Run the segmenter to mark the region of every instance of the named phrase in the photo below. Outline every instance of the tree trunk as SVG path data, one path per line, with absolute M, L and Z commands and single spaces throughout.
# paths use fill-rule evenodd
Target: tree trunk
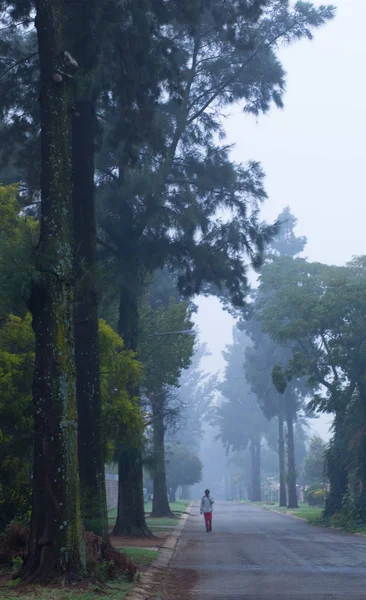
M 113 535 L 122 535 L 134 537 L 145 536 L 152 536 L 146 524 L 144 509 L 142 456 L 140 448 L 121 448 L 118 452 L 118 473 L 119 477 L 118 488 L 118 511 L 116 524 L 113 530 Z
M 288 470 L 287 474 L 288 486 L 288 508 L 298 508 L 296 484 L 296 477 L 297 479 L 296 471 L 294 441 L 293 418 L 293 413 L 292 404 L 293 400 L 290 395 L 286 399 L 286 413 L 287 435 Z
M 279 483 L 280 487 L 279 492 L 279 507 L 287 507 L 286 479 L 285 456 L 284 424 L 283 423 L 283 412 L 281 406 L 278 417 L 279 437 Z
M 139 447 L 120 447 L 118 451 L 119 471 L 119 492 L 118 497 L 117 520 L 113 531 L 113 535 L 142 536 L 148 536 L 152 535 L 146 524 L 144 508 L 143 485 L 142 450 L 143 441 L 141 438 Z M 126 348 L 136 352 L 137 346 L 138 322 L 138 304 L 137 295 L 133 288 L 123 287 L 120 294 L 119 315 L 119 333 L 124 340 Z M 132 396 L 139 396 L 139 389 L 129 389 Z
M 345 433 L 345 416 L 343 411 L 337 410 L 334 421 L 334 436 L 326 453 L 326 467 L 327 475 L 329 480 L 330 488 L 326 498 L 324 513 L 324 517 L 329 517 L 341 510 L 343 500 L 348 490 L 348 470 L 347 459 L 348 455 L 347 440 Z
M 177 487 L 179 486 L 172 486 L 170 489 L 171 498 L 171 502 L 176 502 L 176 495 Z
M 95 73 L 98 65 L 102 35 L 99 10 L 98 12 L 96 0 L 90 0 L 86 3 L 72 3 L 69 10 L 68 33 L 72 41 L 73 55 L 80 65 L 75 88 L 75 99 L 73 108 L 72 131 L 73 206 L 75 257 L 75 273 L 77 280 L 74 315 L 75 323 L 75 357 L 77 376 L 77 400 L 79 420 L 78 443 L 82 514 L 85 529 L 101 536 L 108 536 L 108 528 L 101 418 L 100 373 L 98 327 L 98 310 L 96 272 L 96 232 L 94 166 L 96 119 L 95 113 L 96 91 Z
M 361 438 L 359 443 L 358 452 L 358 461 L 359 465 L 357 471 L 358 471 L 359 487 L 355 509 L 355 518 L 359 523 L 366 524 L 366 434 L 364 430 L 366 421 L 365 420 L 361 426 L 363 430 L 361 434 Z
M 61 82 L 58 70 L 65 72 L 69 67 L 64 62 L 65 41 L 64 37 L 65 9 L 63 0 L 36 0 L 36 21 L 40 62 L 41 158 L 41 211 L 40 240 L 35 261 L 38 276 L 34 284 L 29 302 L 36 340 L 33 394 L 35 410 L 35 436 L 33 482 L 33 498 L 29 554 L 24 570 L 25 579 L 45 582 L 67 573 L 80 573 L 82 568 L 81 549 L 81 530 L 77 438 L 77 415 L 75 381 L 73 315 L 74 290 L 71 179 L 71 112 L 72 88 L 66 76 Z
M 255 468 L 255 484 L 256 482 L 255 494 L 259 502 L 260 501 L 262 500 L 261 487 L 261 438 L 260 434 L 259 434 L 256 440 L 256 445 Z
M 99 350 L 98 331 L 98 309 L 96 277 L 96 227 L 94 181 L 94 146 L 95 116 L 94 103 L 90 101 L 76 101 L 73 119 L 73 203 L 75 246 L 75 272 L 77 276 L 76 298 L 74 314 L 75 320 L 75 358 L 77 374 L 77 401 L 79 421 L 78 444 L 82 513 L 85 529 L 103 537 L 108 536 L 108 522 L 106 500 L 105 475 L 102 439 Z
M 153 399 L 153 442 L 154 464 L 153 489 L 153 500 L 152 517 L 172 517 L 174 516 L 169 507 L 167 488 L 166 478 L 164 433 L 164 392 L 155 395 Z
M 261 476 L 260 469 L 261 471 L 260 460 L 260 436 L 256 435 L 251 438 L 251 445 L 252 473 L 251 496 L 251 501 L 261 501 Z
M 357 458 L 358 464 L 357 470 L 358 476 L 358 488 L 357 493 L 354 494 L 356 498 L 355 515 L 355 520 L 362 523 L 366 523 L 366 430 L 365 432 L 366 424 L 366 394 L 364 386 L 360 383 L 359 388 L 359 399 L 362 417 L 360 418 L 361 424 L 359 425 L 360 431 L 360 440 L 358 446 Z

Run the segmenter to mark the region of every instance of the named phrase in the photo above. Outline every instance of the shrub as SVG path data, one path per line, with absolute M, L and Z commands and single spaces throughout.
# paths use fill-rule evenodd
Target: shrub
M 102 538 L 90 532 L 83 533 L 86 553 L 86 566 L 88 573 L 95 576 L 103 581 L 122 577 L 128 581 L 133 581 L 136 575 L 137 567 L 126 554 L 124 554 L 112 546 L 109 541 Z M 28 550 L 29 528 L 18 522 L 12 522 L 6 529 L 5 533 L 0 536 L 0 565 L 7 565 L 12 568 L 13 572 L 17 572 L 21 570 L 23 563 L 27 556 Z
M 342 506 L 340 512 L 336 513 L 333 517 L 333 524 L 338 527 L 347 531 L 354 531 L 357 529 L 357 525 L 355 517 L 354 504 L 352 496 L 349 492 L 345 494 L 342 502 Z
M 314 483 L 305 490 L 305 500 L 310 506 L 323 507 L 325 499 L 325 490 L 323 485 L 319 483 Z
M 23 561 L 27 554 L 28 548 L 27 549 L 29 534 L 29 528 L 18 522 L 11 522 L 5 530 L 5 533 L 0 536 L 0 564 L 7 565 L 20 565 Z

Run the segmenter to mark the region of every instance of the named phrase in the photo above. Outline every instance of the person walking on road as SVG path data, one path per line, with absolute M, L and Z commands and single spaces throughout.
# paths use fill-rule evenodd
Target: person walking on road
M 201 500 L 200 510 L 201 516 L 203 513 L 206 527 L 206 532 L 212 532 L 212 516 L 214 500 L 210 495 L 210 492 L 207 488 L 204 495 Z

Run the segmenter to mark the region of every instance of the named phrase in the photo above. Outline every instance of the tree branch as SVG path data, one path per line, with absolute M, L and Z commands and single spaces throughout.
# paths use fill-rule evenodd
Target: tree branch
M 0 74 L 0 79 L 2 78 L 9 72 L 13 69 L 37 55 L 38 55 L 38 52 L 34 52 L 29 55 L 23 58 L 16 62 L 11 65 Z
M 204 104 L 201 108 L 197 110 L 187 123 L 189 125 L 197 119 L 201 115 L 226 87 L 237 80 L 240 75 L 255 58 L 263 51 L 268 49 L 275 44 L 282 37 L 288 33 L 299 23 L 296 19 L 292 24 L 292 25 L 275 36 L 266 44 L 257 48 L 243 64 L 239 70 L 220 85 L 216 90 Z M 206 96 L 212 92 L 216 88 L 212 88 L 207 91 L 203 92 L 195 101 L 190 104 L 189 111 L 196 104 Z

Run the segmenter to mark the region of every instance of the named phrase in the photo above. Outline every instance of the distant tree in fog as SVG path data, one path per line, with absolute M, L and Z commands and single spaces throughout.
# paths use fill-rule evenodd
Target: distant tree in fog
M 244 450 L 249 447 L 252 461 L 251 470 L 252 475 L 251 484 L 251 500 L 261 500 L 261 443 L 262 437 L 268 429 L 268 424 L 246 379 L 244 370 L 245 348 L 250 342 L 245 333 L 234 327 L 233 332 L 233 343 L 227 346 L 223 353 L 226 363 L 224 378 L 219 387 L 224 399 L 216 408 L 214 414 L 214 420 L 219 430 L 219 437 L 227 450 Z
M 304 468 L 304 477 L 307 485 L 315 483 L 323 483 L 325 471 L 325 459 L 326 445 L 322 438 L 318 436 L 313 436 L 310 441 L 309 450 L 305 459 Z
M 178 486 L 190 486 L 200 482 L 202 478 L 202 464 L 200 459 L 196 453 L 188 448 L 180 444 L 171 444 L 167 446 L 166 459 L 166 463 L 167 481 L 170 492 L 170 500 L 175 502 L 176 493 Z

